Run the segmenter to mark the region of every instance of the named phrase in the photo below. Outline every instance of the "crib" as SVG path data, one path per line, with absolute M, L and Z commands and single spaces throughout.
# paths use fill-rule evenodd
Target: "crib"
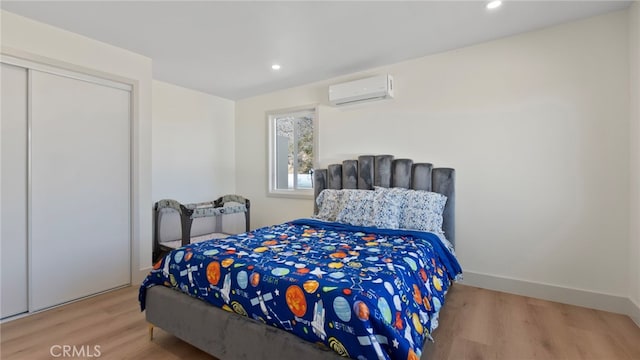
M 153 263 L 157 261 L 173 249 L 195 243 L 211 239 L 226 237 L 232 233 L 224 231 L 224 219 L 232 217 L 229 215 L 244 213 L 244 231 L 250 231 L 250 201 L 242 196 L 238 195 L 225 195 L 213 201 L 184 204 L 172 199 L 162 199 L 154 204 Z M 169 214 L 175 216 L 176 212 L 179 217 L 180 229 L 178 238 L 163 236 L 162 230 L 168 228 L 161 226 Z M 192 236 L 192 227 L 195 219 L 213 217 L 215 221 L 212 232 L 208 231 Z M 175 230 L 175 226 L 168 229 Z

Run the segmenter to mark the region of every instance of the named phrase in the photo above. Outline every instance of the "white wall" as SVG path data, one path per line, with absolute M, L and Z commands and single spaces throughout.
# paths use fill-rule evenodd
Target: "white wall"
M 251 200 L 251 227 L 256 228 L 312 215 L 313 205 L 312 200 L 271 197 L 267 197 L 268 187 L 268 162 L 267 139 L 268 124 L 265 111 L 290 108 L 294 106 L 311 105 L 320 102 L 327 89 L 320 86 L 310 85 L 280 92 L 272 93 L 236 102 L 236 191 Z M 326 109 L 320 108 L 317 114 L 321 117 Z
M 392 73 L 396 83 L 396 99 L 338 110 L 321 105 L 319 144 L 319 160 L 322 167 L 334 161 L 363 154 L 391 154 L 457 168 L 457 252 L 464 269 L 469 272 L 612 295 L 627 300 L 629 277 L 629 126 L 627 13 L 619 12 L 384 67 L 361 73 L 238 101 L 236 105 L 236 167 L 237 191 L 252 199 L 254 226 L 266 225 L 312 214 L 312 201 L 267 197 L 266 130 L 265 111 L 314 103 L 327 104 L 327 85 L 373 74 Z
M 630 296 L 636 307 L 635 321 L 640 325 L 640 68 L 640 2 L 636 1 L 629 10 L 629 28 L 630 82 L 631 88 L 630 99 L 631 119 L 631 161 L 630 165 L 631 171 L 631 183 L 630 242 L 629 260 L 630 286 Z
M 153 111 L 152 134 L 153 141 L 152 170 L 153 185 L 152 196 L 154 202 L 167 197 L 185 203 L 212 201 L 223 195 L 235 193 L 235 136 L 234 115 L 235 105 L 233 101 L 171 84 L 154 80 L 152 88 L 153 92 Z M 222 230 L 234 233 L 244 231 L 244 216 L 228 215 L 223 220 L 223 229 L 216 229 L 214 218 L 197 219 L 193 224 L 192 235 L 208 233 Z M 161 231 L 162 241 L 181 238 L 179 216 L 162 216 Z
M 133 213 L 132 281 L 136 284 L 147 271 L 142 271 L 151 265 L 151 227 L 152 223 L 151 180 L 151 94 L 152 62 L 149 58 L 76 34 L 16 15 L 5 11 L 0 11 L 2 52 L 12 55 L 24 55 L 34 58 L 46 59 L 51 63 L 97 75 L 104 73 L 132 80 L 135 94 L 134 105 L 133 142 Z
M 164 198 L 171 198 L 184 202 L 199 202 L 213 200 L 222 195 L 235 192 L 235 140 L 234 113 L 235 105 L 233 101 L 159 81 L 153 80 L 153 115 L 152 136 L 153 140 L 152 169 L 153 186 L 152 197 L 154 202 Z

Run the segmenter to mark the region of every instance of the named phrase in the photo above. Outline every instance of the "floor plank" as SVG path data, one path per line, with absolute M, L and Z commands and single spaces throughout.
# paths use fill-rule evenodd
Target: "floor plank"
M 426 344 L 422 359 L 454 359 L 458 360 L 497 359 L 616 359 L 626 360 L 640 359 L 640 329 L 626 316 L 456 284 L 451 288 L 439 320 L 440 326 L 433 335 L 435 342 Z M 138 307 L 136 287 L 128 287 L 9 322 L 0 325 L 0 358 L 5 359 L 53 359 L 50 350 L 53 345 L 72 345 L 89 348 L 100 346 L 100 359 L 197 359 L 216 360 L 213 357 L 193 347 L 161 329 L 155 328 L 154 341 L 149 341 L 146 322 Z
M 454 359 L 458 360 L 483 359 L 564 359 L 625 360 L 640 359 L 640 329 L 628 316 L 601 311 L 456 284 L 450 291 L 440 317 L 440 326 L 434 333 L 435 342 L 426 344 L 423 359 Z

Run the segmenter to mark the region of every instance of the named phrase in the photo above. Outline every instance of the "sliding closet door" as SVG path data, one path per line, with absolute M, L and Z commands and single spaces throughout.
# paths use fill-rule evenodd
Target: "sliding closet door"
M 130 283 L 130 92 L 89 82 L 32 70 L 30 78 L 31 127 L 31 241 L 30 273 L 31 277 L 30 310 L 34 311 Z
M 1 96 L 2 100 L 0 133 L 1 137 L 1 202 L 0 200 L 2 230 L 0 236 L 1 247 L 0 248 L 2 269 L 0 282 L 1 288 L 1 318 L 22 313 L 27 311 L 27 196 L 27 69 L 1 63 Z

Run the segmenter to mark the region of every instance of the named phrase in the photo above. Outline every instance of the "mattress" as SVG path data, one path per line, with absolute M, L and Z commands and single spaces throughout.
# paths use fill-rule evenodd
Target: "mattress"
M 343 356 L 362 359 L 418 359 L 425 341 L 437 326 L 437 317 L 450 282 L 462 271 L 455 257 L 435 234 L 421 232 L 357 227 L 306 219 L 303 219 L 221 239 L 206 241 L 173 250 L 157 263 L 140 288 L 140 307 L 144 310 L 146 289 L 160 284 L 201 299 L 223 309 L 290 332 L 305 340 L 325 346 Z

